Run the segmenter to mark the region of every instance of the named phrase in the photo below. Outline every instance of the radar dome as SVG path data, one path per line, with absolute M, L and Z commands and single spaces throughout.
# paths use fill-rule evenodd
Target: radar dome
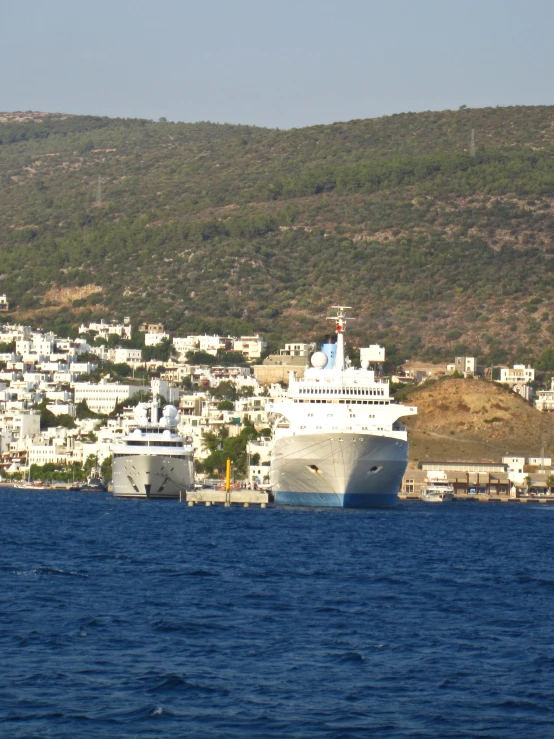
M 311 360 L 312 367 L 322 369 L 327 365 L 328 359 L 327 355 L 321 351 L 317 351 L 312 355 Z
M 163 414 L 164 416 L 173 419 L 177 416 L 178 412 L 176 407 L 172 405 L 167 405 L 164 407 Z
M 134 410 L 134 414 L 135 418 L 139 423 L 147 420 L 147 408 L 145 404 L 139 403 Z

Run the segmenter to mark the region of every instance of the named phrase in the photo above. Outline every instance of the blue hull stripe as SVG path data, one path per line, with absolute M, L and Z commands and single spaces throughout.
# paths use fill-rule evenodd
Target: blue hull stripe
M 341 494 L 312 492 L 295 492 L 279 491 L 274 494 L 275 503 L 281 505 L 321 507 L 366 508 L 381 508 L 394 506 L 397 502 L 397 497 L 396 493 L 348 493 Z

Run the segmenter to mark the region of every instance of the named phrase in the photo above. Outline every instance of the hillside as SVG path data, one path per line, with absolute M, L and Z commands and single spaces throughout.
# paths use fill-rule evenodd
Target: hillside
M 423 460 L 442 461 L 465 461 L 470 460 L 496 462 L 505 455 L 540 456 L 542 442 L 545 446 L 545 454 L 554 456 L 554 423 L 551 415 L 537 411 L 520 397 L 500 385 L 480 380 L 446 378 L 439 381 L 429 381 L 413 390 L 403 402 L 416 405 L 418 409 L 418 416 L 404 419 L 409 433 L 411 462 L 416 463 Z
M 274 341 L 322 335 L 329 304 L 341 301 L 353 306 L 358 319 L 351 334 L 354 342 L 384 341 L 398 362 L 410 356 L 431 360 L 450 359 L 457 353 L 477 353 L 488 363 L 537 360 L 554 336 L 554 107 L 511 107 L 407 114 L 285 131 L 206 123 L 189 124 L 51 114 L 0 114 L 0 288 L 17 304 L 14 317 L 63 331 L 89 318 L 130 315 L 135 319 L 159 320 L 176 331 L 264 332 Z M 554 358 L 546 354 L 541 364 L 554 369 Z M 475 156 L 470 153 L 471 129 L 475 131 Z

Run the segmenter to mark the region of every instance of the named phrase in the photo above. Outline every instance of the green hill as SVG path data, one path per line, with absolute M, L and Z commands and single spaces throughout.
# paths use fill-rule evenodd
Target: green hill
M 17 305 L 13 316 L 61 331 L 90 318 L 111 316 L 162 321 L 173 331 L 264 332 L 274 341 L 321 335 L 329 306 L 339 301 L 352 305 L 358 320 L 352 327 L 353 341 L 386 341 L 397 360 L 412 356 L 433 360 L 467 352 L 479 354 L 486 362 L 541 360 L 544 368 L 554 368 L 554 352 L 547 351 L 554 341 L 554 106 L 497 108 L 406 114 L 284 131 L 207 123 L 190 124 L 47 114 L 0 114 L 0 289 Z M 470 152 L 471 130 L 475 131 L 475 152 Z

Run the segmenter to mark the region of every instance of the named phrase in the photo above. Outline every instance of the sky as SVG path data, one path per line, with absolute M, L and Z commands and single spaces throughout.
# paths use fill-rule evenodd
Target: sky
M 546 0 L 87 0 L 0 0 L 0 111 L 41 111 L 187 121 L 213 121 L 290 128 L 413 111 L 455 109 L 463 105 L 471 107 L 548 104 L 554 103 L 554 1 Z

